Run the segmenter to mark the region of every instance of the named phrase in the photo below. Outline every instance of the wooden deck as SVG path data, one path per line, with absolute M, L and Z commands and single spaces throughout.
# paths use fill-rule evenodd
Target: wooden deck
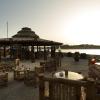
M 29 87 L 25 85 L 23 81 L 19 82 L 19 81 L 14 80 L 12 76 L 13 76 L 13 74 L 11 71 L 9 74 L 8 87 L 6 87 L 0 88 L 0 100 L 39 100 L 39 90 L 37 86 L 37 88 L 33 87 Z M 88 61 L 86 60 L 81 59 L 79 62 L 74 62 L 73 58 L 67 57 L 65 58 L 63 58 L 62 61 L 62 68 L 61 66 L 58 70 L 62 69 L 66 69 L 77 72 L 81 72 L 82 74 L 87 75 L 88 69 Z M 26 66 L 29 65 L 33 64 L 31 65 L 34 66 L 34 63 L 29 64 L 25 62 L 25 63 L 23 61 L 22 64 L 24 64 L 26 63 Z M 37 65 L 39 65 L 38 63 Z M 48 76 L 48 73 L 47 74 Z

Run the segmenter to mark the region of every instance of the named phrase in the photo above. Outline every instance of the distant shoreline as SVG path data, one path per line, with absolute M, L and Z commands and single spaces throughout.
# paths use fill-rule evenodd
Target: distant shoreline
M 100 49 L 100 45 L 93 45 L 83 44 L 81 45 L 63 45 L 62 44 L 61 49 Z
M 100 48 L 60 48 L 63 49 L 100 49 Z

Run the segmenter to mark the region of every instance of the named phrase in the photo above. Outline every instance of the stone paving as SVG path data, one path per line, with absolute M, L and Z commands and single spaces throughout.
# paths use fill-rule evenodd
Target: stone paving
M 39 100 L 38 97 L 39 99 L 38 92 L 39 94 L 38 89 L 39 88 L 29 87 L 23 84 L 25 83 L 21 82 L 18 82 L 14 80 L 13 79 L 13 72 L 9 72 L 9 74 L 8 87 L 6 87 L 0 88 L 0 100 Z M 80 59 L 80 60 L 79 62 L 75 62 L 73 58 L 71 57 L 64 57 L 62 60 L 62 68 L 61 66 L 58 70 L 68 69 L 69 70 L 77 72 L 81 72 L 83 75 L 87 75 L 88 69 L 88 60 Z M 23 65 L 34 69 L 35 66 L 39 66 L 39 62 L 42 60 L 38 60 L 38 61 L 35 62 L 37 63 L 32 63 L 28 61 L 24 61 L 20 63 L 23 64 Z

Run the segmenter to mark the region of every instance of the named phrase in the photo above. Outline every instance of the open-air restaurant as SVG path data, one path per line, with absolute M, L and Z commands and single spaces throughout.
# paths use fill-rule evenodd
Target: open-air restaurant
M 0 39 L 1 50 L 0 53 L 0 100 L 100 100 L 100 81 L 99 83 L 100 75 L 100 63 L 92 59 L 88 63 L 88 58 L 84 59 L 80 59 L 79 53 L 76 54 L 71 57 L 69 57 L 64 54 L 63 54 L 60 49 L 57 53 L 56 48 L 63 44 L 61 43 L 49 40 L 42 39 L 37 35 L 36 35 L 34 31 L 27 27 L 24 27 L 15 35 L 10 38 L 4 39 Z

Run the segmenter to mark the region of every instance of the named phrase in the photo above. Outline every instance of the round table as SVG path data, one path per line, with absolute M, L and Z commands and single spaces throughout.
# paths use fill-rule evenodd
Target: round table
M 66 76 L 65 71 L 58 71 L 60 72 L 55 72 L 54 75 L 54 77 L 59 78 L 63 78 L 73 80 L 79 80 L 84 79 L 83 75 L 80 74 L 76 72 L 68 71 Z

